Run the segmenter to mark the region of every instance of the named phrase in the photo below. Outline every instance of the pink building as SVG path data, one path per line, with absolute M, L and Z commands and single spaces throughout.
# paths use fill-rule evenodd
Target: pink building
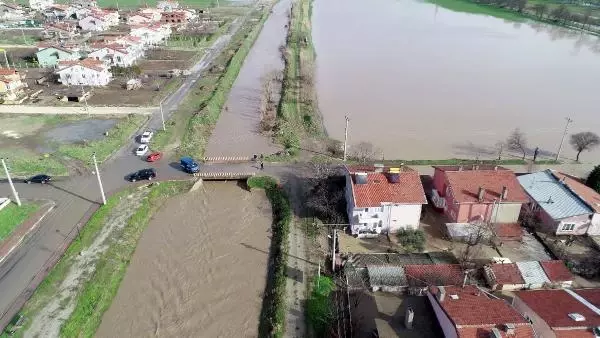
M 468 226 L 475 224 L 490 223 L 495 225 L 497 236 L 513 239 L 520 239 L 520 228 L 517 224 L 522 204 L 528 202 L 528 198 L 513 172 L 505 168 L 497 166 L 439 166 L 435 167 L 431 197 L 434 206 L 443 211 L 450 221 L 447 225 L 452 224 L 448 227 L 451 237 L 454 231 L 468 233 Z

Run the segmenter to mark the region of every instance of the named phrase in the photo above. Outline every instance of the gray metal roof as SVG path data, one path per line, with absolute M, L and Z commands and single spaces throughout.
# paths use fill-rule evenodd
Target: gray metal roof
M 575 195 L 549 171 L 543 171 L 525 175 L 518 177 L 519 182 L 532 199 L 536 201 L 539 206 L 554 219 L 561 219 L 574 216 L 593 213 L 593 210 Z
M 539 262 L 535 261 L 530 261 L 526 262 L 515 262 L 526 284 L 537 284 L 550 283 L 550 280 L 548 278 Z
M 391 266 L 367 266 L 368 273 L 370 285 L 373 287 L 376 286 L 407 286 L 408 282 L 403 268 L 399 267 Z
M 405 254 L 391 253 L 369 253 L 367 254 L 354 254 L 348 259 L 347 264 L 352 264 L 355 268 L 366 267 L 370 265 L 379 266 L 392 266 L 415 265 L 433 264 L 434 263 L 428 254 L 424 253 Z

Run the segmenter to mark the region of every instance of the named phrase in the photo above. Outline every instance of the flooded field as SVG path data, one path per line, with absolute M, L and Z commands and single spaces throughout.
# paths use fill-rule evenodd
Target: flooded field
M 198 191 L 182 195 L 170 200 L 154 218 L 142 236 L 122 284 L 112 305 L 105 315 L 97 335 L 98 337 L 149 336 L 180 337 L 256 337 L 263 292 L 266 283 L 267 255 L 270 242 L 271 208 L 263 191 L 248 192 L 232 182 L 207 183 Z
M 506 139 L 511 130 L 518 127 L 527 135 L 529 148 L 541 147 L 542 155 L 549 156 L 557 150 L 565 125 L 565 116 L 574 119 L 569 132 L 600 131 L 600 122 L 597 118 L 597 97 L 595 85 L 600 75 L 600 40 L 596 37 L 538 23 L 514 23 L 491 17 L 450 11 L 425 2 L 409 0 L 377 0 L 367 3 L 357 0 L 315 0 L 313 14 L 313 36 L 317 57 L 317 83 L 320 109 L 329 135 L 342 141 L 344 136 L 344 115 L 350 116 L 349 144 L 367 141 L 382 149 L 385 158 L 430 159 L 457 157 L 495 157 L 495 144 Z M 582 153 L 583 162 L 600 159 L 600 148 L 590 153 Z M 574 159 L 574 151 L 566 139 L 563 155 Z

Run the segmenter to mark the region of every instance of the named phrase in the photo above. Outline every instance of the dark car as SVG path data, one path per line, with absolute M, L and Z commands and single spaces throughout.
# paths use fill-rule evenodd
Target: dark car
M 44 174 L 40 174 L 24 180 L 24 183 L 30 184 L 31 183 L 38 183 L 45 184 L 51 181 L 52 179 L 52 177 L 48 175 Z
M 180 160 L 180 164 L 183 170 L 184 171 L 188 173 L 195 173 L 199 172 L 200 168 L 199 164 L 190 157 L 182 157 Z
M 133 173 L 128 176 L 128 180 L 132 182 L 134 182 L 142 180 L 151 180 L 156 177 L 156 172 L 154 169 L 150 168 L 148 169 L 143 169 Z

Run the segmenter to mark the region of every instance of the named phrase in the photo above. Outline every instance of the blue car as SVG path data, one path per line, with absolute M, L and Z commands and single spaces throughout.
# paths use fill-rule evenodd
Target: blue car
M 182 157 L 180 160 L 180 164 L 183 170 L 184 171 L 188 173 L 195 173 L 199 172 L 200 168 L 199 164 L 190 157 Z

